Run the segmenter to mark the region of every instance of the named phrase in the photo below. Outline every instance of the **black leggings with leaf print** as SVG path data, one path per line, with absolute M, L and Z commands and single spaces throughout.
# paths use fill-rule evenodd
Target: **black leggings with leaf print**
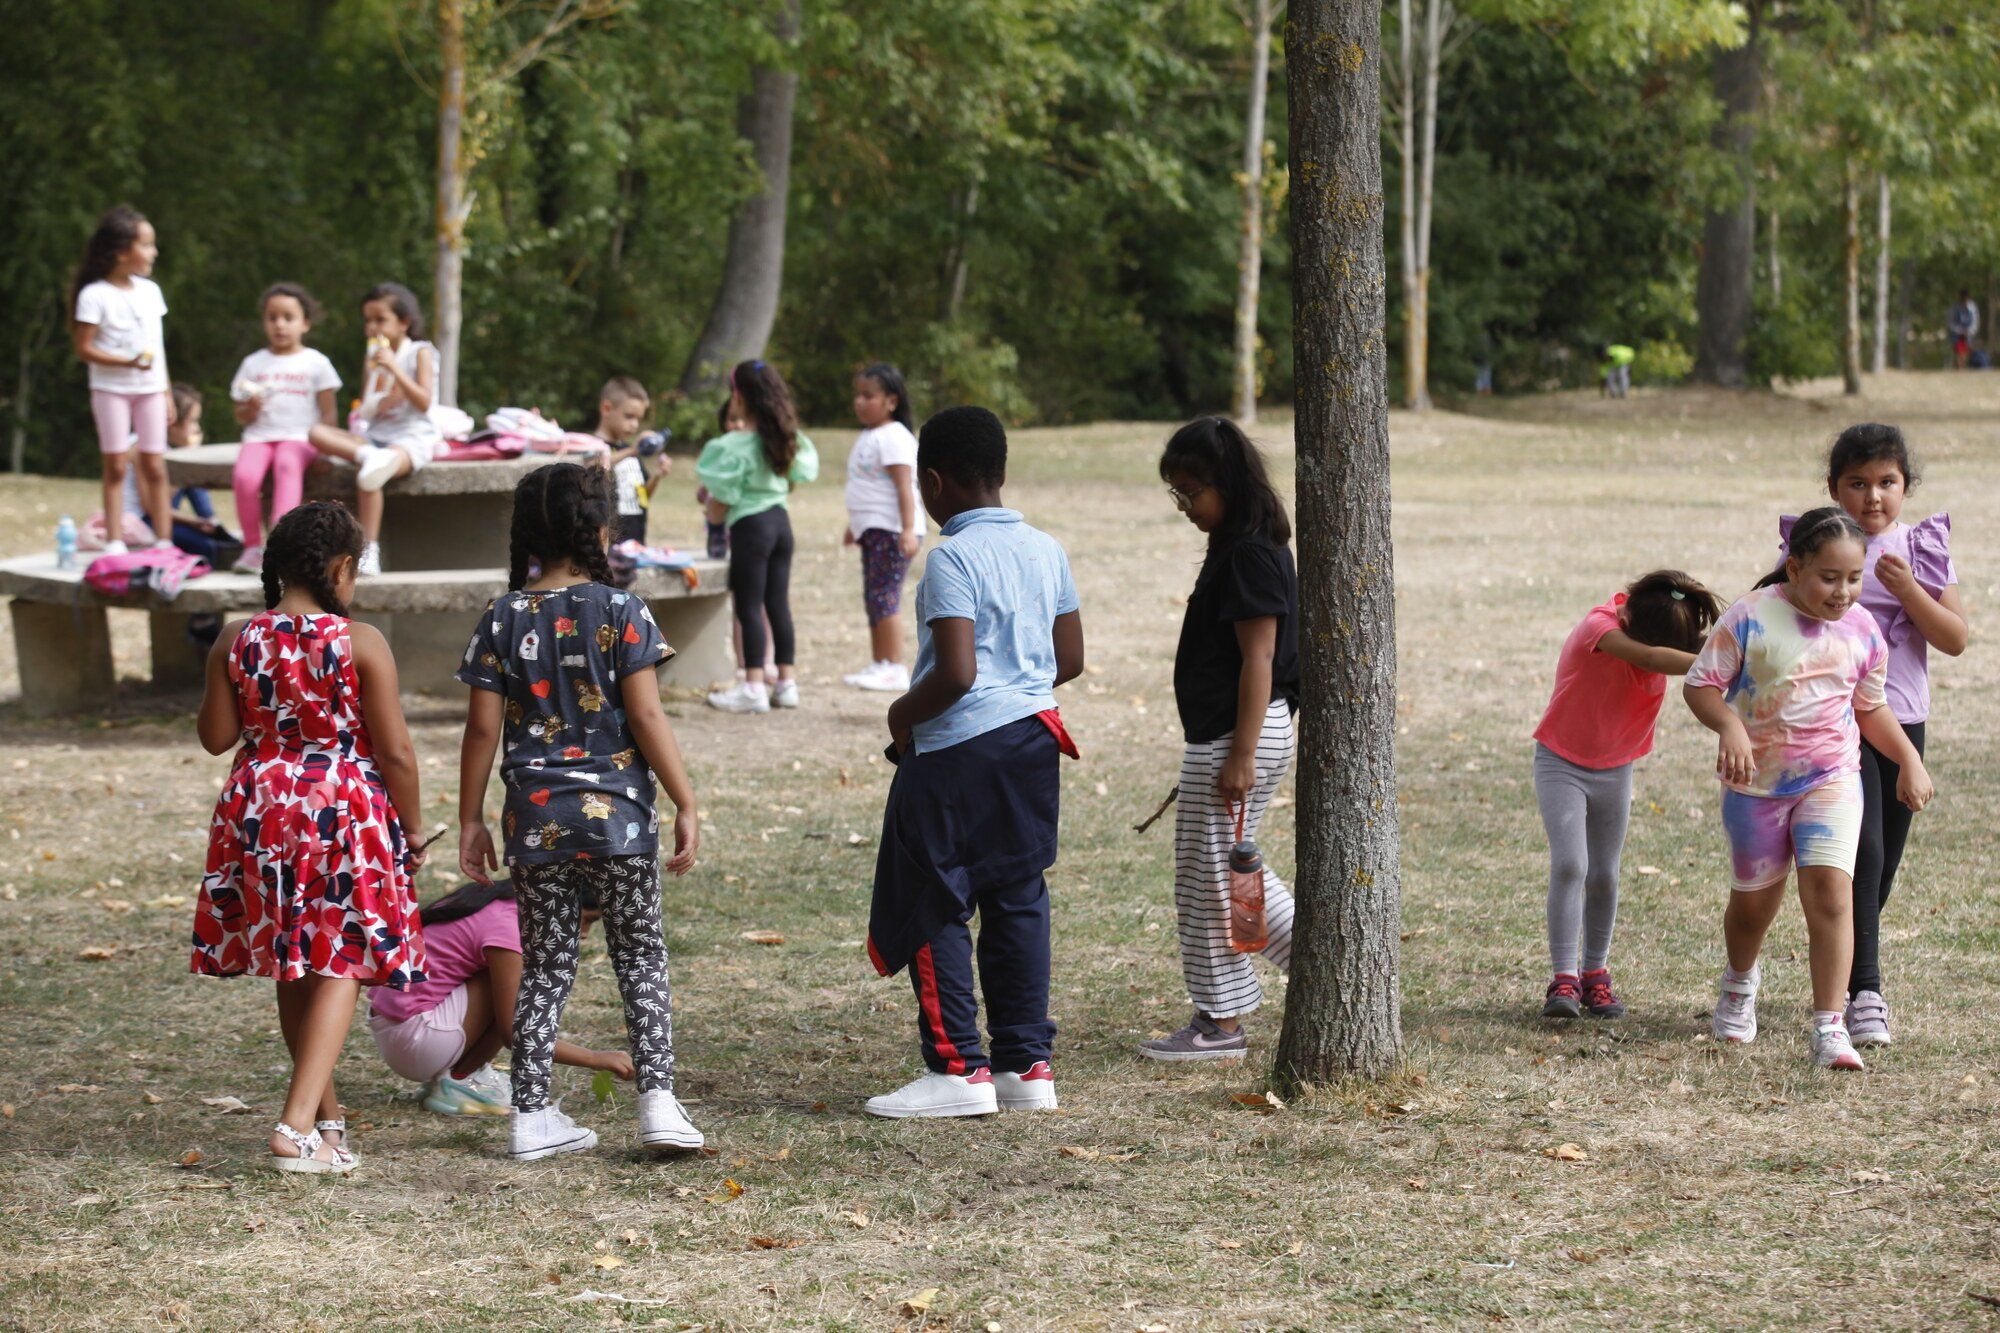
M 662 932 L 658 863 L 653 855 L 514 865 L 513 876 L 519 909 L 523 972 L 514 1018 L 513 1105 L 518 1113 L 546 1108 L 560 1016 L 574 986 L 578 967 L 581 890 L 592 887 L 601 909 L 607 946 L 622 998 L 640 1091 L 672 1090 L 673 1062 L 668 956 Z

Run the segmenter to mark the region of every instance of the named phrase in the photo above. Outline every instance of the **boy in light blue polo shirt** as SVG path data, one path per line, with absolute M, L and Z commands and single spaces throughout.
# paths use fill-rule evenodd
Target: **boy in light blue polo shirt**
M 886 805 L 867 948 L 882 976 L 909 967 L 918 1001 L 920 1048 L 929 1072 L 897 1091 L 868 1101 L 867 1111 L 886 1118 L 966 1116 L 1056 1107 L 1051 1058 L 1049 904 L 1045 874 L 1057 851 L 1060 755 L 1076 753 L 1055 706 L 1054 690 L 1083 669 L 1083 641 L 1076 587 L 1062 546 L 999 503 L 1006 462 L 1005 428 L 984 408 L 958 407 L 939 412 L 921 429 L 917 465 L 920 494 L 944 541 L 930 553 L 917 594 L 919 648 L 912 687 L 889 708 L 890 756 L 899 767 Z M 978 981 L 986 1002 L 992 1057 L 981 1052 L 969 920 L 979 914 Z

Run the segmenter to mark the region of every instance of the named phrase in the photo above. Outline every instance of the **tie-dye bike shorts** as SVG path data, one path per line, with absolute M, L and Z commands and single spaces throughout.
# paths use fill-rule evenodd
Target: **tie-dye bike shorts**
M 1852 876 L 1864 807 L 1859 773 L 1843 773 L 1804 793 L 1783 797 L 1752 796 L 1724 788 L 1722 815 L 1732 854 L 1732 888 L 1745 891 L 1763 889 L 1786 879 L 1791 865 L 1835 868 Z

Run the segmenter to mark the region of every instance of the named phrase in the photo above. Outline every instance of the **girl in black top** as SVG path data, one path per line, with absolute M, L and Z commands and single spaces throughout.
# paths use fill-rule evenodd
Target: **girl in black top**
M 1259 1007 L 1263 996 L 1248 956 L 1234 951 L 1229 940 L 1229 853 L 1239 834 L 1252 839 L 1295 753 L 1293 718 L 1298 699 L 1298 594 L 1289 520 L 1258 451 L 1234 424 L 1222 418 L 1202 418 L 1178 430 L 1166 446 L 1159 469 L 1174 504 L 1208 539 L 1207 553 L 1190 595 L 1175 660 L 1174 685 L 1185 745 L 1177 807 L 1175 892 L 1184 975 L 1196 1011 L 1190 1024 L 1172 1035 L 1140 1044 L 1142 1055 L 1161 1060 L 1241 1059 L 1248 1045 L 1238 1017 Z M 1288 964 L 1294 903 L 1287 887 L 1268 866 L 1264 873 L 1267 940 L 1263 953 L 1282 969 Z

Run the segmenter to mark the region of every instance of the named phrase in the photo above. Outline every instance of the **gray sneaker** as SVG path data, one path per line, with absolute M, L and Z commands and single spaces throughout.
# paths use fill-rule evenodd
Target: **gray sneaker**
M 1227 1032 L 1205 1016 L 1196 1014 L 1190 1024 L 1168 1036 L 1139 1043 L 1138 1051 L 1148 1058 L 1162 1061 L 1241 1060 L 1247 1052 L 1247 1034 L 1241 1027 L 1234 1033 Z
M 1888 1047 L 1893 1043 L 1889 1027 L 1889 1006 L 1878 992 L 1863 990 L 1852 995 L 1846 1005 L 1844 1017 L 1850 1040 L 1854 1046 Z

